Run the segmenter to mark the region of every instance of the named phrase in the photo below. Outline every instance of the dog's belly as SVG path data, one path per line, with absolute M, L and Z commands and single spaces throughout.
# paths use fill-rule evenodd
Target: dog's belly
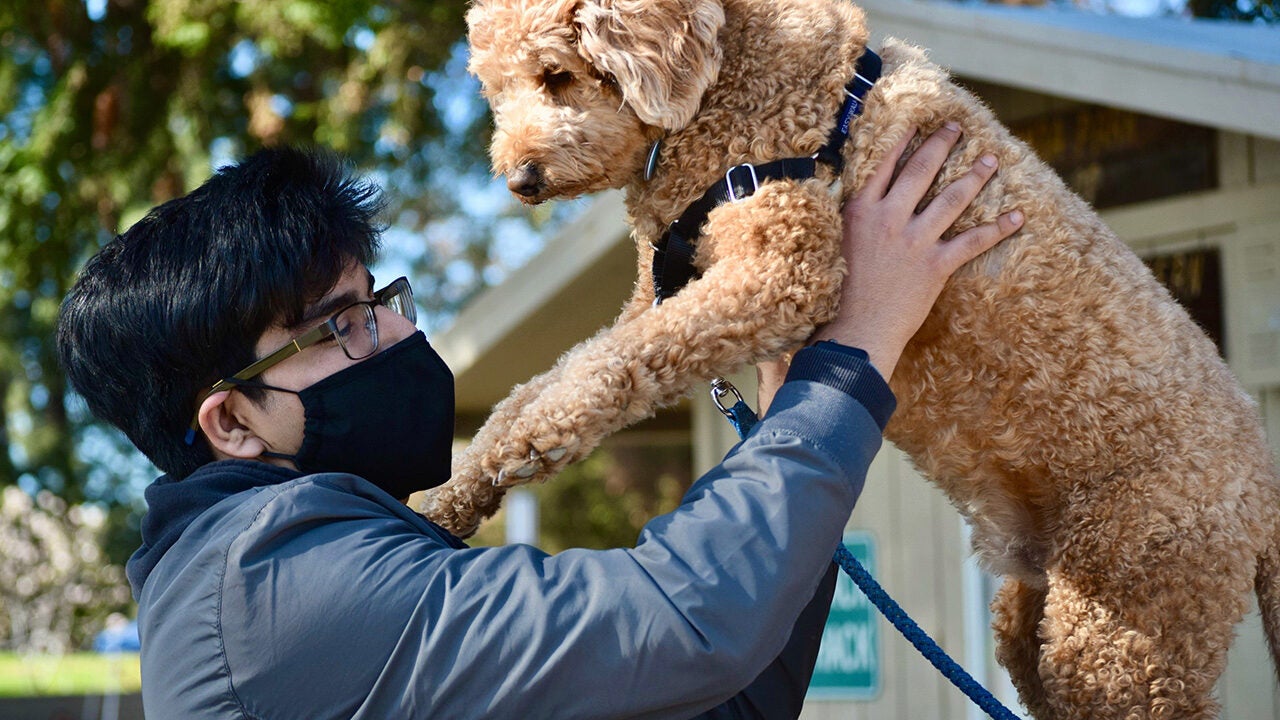
M 1252 466 L 1258 430 L 1252 407 L 1210 342 L 1132 254 L 1107 232 L 1099 230 L 1086 242 L 1027 245 L 954 281 L 894 372 L 892 385 L 900 405 L 885 434 L 942 490 L 973 526 L 973 548 L 987 569 L 1041 587 L 1072 526 L 1082 521 L 1075 505 L 1086 503 L 1105 508 L 1131 505 L 1145 512 L 1160 512 L 1209 497 L 1226 499 L 1236 494 L 1228 468 Z M 1198 466 L 1187 464 L 1191 458 L 1215 458 Z M 1095 518 L 1122 516 L 1102 511 Z

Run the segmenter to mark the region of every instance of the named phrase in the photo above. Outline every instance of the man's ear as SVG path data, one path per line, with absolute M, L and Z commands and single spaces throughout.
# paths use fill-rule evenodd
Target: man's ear
M 199 425 L 216 457 L 220 455 L 228 458 L 245 459 L 257 459 L 267 447 L 263 440 L 256 435 L 250 427 L 241 422 L 235 407 L 236 403 L 246 401 L 243 397 L 228 390 L 212 394 L 202 402 L 198 412 Z
M 721 0 L 583 0 L 575 13 L 580 54 L 591 64 L 617 81 L 626 103 L 643 123 L 675 131 L 687 125 L 700 106 L 703 95 L 718 76 L 723 54 L 716 38 L 725 20 Z

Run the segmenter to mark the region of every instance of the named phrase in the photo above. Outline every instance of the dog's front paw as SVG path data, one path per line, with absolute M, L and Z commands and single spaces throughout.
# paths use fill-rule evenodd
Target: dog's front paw
M 544 451 L 537 450 L 532 443 L 528 443 L 526 452 L 518 443 L 511 447 L 504 448 L 485 464 L 489 467 L 496 467 L 497 471 L 493 478 L 493 484 L 502 488 L 532 482 L 543 482 L 556 474 L 573 459 L 569 446 L 553 446 Z

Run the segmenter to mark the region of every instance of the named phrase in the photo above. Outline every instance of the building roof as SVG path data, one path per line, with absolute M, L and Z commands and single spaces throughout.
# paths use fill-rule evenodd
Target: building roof
M 1280 27 L 1182 18 L 1135 18 L 1096 14 L 1054 6 L 1036 7 L 920 0 L 863 0 L 875 43 L 889 35 L 929 49 L 932 58 L 960 75 L 1025 89 L 1280 140 Z
M 500 285 L 486 290 L 463 310 L 450 328 L 431 341 L 455 373 L 460 427 L 476 423 L 511 387 L 552 366 L 560 353 L 614 320 L 635 284 L 635 252 L 630 250 L 621 191 L 601 193 L 584 213 L 549 240 L 538 256 L 512 274 Z

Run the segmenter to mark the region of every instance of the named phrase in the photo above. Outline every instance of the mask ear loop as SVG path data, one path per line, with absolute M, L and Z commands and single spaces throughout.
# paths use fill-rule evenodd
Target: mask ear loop
M 299 392 L 254 381 L 230 377 L 219 381 L 214 387 L 219 392 L 227 390 L 226 385 L 235 386 L 257 388 L 297 394 Z M 197 434 L 200 430 L 199 425 L 198 412 L 187 429 L 184 441 L 187 446 L 193 445 Z M 216 392 L 212 389 L 205 392 L 200 401 L 201 403 Z
M 289 393 L 299 395 L 298 391 L 288 389 L 266 384 L 255 380 L 244 380 L 233 378 L 227 378 L 226 383 L 239 387 L 255 388 Z M 263 450 L 261 456 L 270 458 L 286 460 L 298 466 L 297 455 L 286 454 Z

